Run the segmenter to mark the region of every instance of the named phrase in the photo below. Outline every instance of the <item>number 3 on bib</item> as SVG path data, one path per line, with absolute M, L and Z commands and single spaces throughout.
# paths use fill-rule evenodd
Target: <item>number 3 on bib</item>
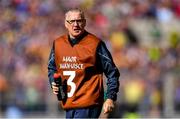
M 67 80 L 67 86 L 68 84 L 71 88 L 71 89 L 67 94 L 68 97 L 72 97 L 75 91 L 76 87 L 75 83 L 73 81 L 75 77 L 75 71 L 63 71 L 63 75 L 65 76 L 69 76 L 69 78 Z

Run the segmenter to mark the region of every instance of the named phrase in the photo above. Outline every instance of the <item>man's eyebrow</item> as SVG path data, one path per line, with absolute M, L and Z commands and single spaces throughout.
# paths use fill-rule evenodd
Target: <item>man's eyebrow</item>
M 86 20 L 81 18 L 79 19 L 65 19 L 69 21 L 80 20 Z

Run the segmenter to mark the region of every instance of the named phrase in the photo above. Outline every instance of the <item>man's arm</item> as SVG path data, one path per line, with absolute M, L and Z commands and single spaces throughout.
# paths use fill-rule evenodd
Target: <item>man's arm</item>
M 54 73 L 58 70 L 56 70 L 55 58 L 54 47 L 54 43 L 49 56 L 48 67 L 48 72 L 49 82 L 52 88 L 52 82 L 54 82 L 54 76 L 53 78 Z
M 97 51 L 97 55 L 98 61 L 99 59 L 101 63 L 100 64 L 102 69 L 104 73 L 107 78 L 107 83 L 106 81 L 107 87 L 107 95 L 106 93 L 107 99 L 104 104 L 104 113 L 108 113 L 108 112 L 112 111 L 112 110 L 114 107 L 114 101 L 116 101 L 117 97 L 117 93 L 119 90 L 119 78 L 120 74 L 117 67 L 116 67 L 114 63 L 111 55 L 104 42 L 102 41 L 101 41 L 98 46 Z
M 56 69 L 55 58 L 54 45 L 54 43 L 49 56 L 48 68 L 48 72 L 49 82 L 54 94 L 57 95 L 59 90 L 59 89 L 54 81 L 54 74 L 57 70 Z

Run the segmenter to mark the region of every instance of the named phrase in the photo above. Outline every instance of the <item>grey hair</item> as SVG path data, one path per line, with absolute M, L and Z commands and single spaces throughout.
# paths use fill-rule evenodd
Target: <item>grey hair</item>
M 65 13 L 65 19 L 66 19 L 69 13 L 72 12 L 79 12 L 82 18 L 82 19 L 86 19 L 85 18 L 84 12 L 80 9 L 78 8 L 74 8 L 69 10 Z

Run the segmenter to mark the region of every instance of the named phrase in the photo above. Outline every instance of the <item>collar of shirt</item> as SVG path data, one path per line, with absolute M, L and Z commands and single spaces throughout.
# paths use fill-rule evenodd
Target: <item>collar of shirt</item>
M 68 39 L 71 45 L 72 46 L 73 46 L 81 41 L 88 33 L 86 30 L 80 37 L 73 39 L 75 38 L 70 38 L 69 34 L 68 37 Z

